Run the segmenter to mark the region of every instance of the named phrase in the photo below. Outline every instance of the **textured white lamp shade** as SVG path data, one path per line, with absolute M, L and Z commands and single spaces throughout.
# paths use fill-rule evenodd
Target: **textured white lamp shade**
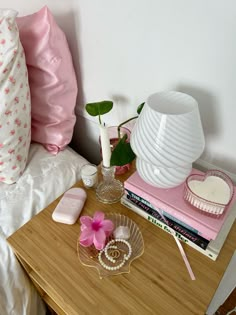
M 182 183 L 191 172 L 192 164 L 202 154 L 205 144 L 204 137 L 197 101 L 189 95 L 179 92 L 171 91 L 165 92 L 155 93 L 148 98 L 142 111 L 132 131 L 130 143 L 133 150 L 137 156 L 137 169 L 141 177 L 152 185 L 159 187 L 167 188 L 174 187 Z

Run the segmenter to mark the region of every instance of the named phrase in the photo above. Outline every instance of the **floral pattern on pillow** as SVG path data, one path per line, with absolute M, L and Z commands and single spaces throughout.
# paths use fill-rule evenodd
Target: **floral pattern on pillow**
M 13 10 L 0 10 L 0 181 L 9 184 L 16 182 L 23 172 L 26 165 L 31 137 L 31 113 L 30 94 L 27 69 L 24 52 L 23 48 L 19 39 L 19 32 L 15 20 L 17 12 Z

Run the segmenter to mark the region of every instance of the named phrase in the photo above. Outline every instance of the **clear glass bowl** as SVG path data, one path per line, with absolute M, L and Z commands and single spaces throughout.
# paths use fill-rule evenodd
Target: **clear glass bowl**
M 84 265 L 88 267 L 93 267 L 97 269 L 100 278 L 102 278 L 113 275 L 117 275 L 123 273 L 130 273 L 130 266 L 132 262 L 143 254 L 144 250 L 144 243 L 141 231 L 140 232 L 139 228 L 136 223 L 126 216 L 121 214 L 111 213 L 106 214 L 106 219 L 112 220 L 114 224 L 114 230 L 119 226 L 125 226 L 129 227 L 130 233 L 130 237 L 127 241 L 131 244 L 132 252 L 131 257 L 127 261 L 120 269 L 116 270 L 108 270 L 102 267 L 98 260 L 98 256 L 99 252 L 94 246 L 86 247 L 81 246 L 79 242 L 79 237 L 77 243 L 77 251 L 80 262 Z M 112 262 L 109 262 L 104 256 L 103 258 L 107 265 L 114 266 Z M 121 243 L 120 251 L 126 250 L 125 245 L 123 248 Z M 114 238 L 112 236 L 107 240 L 109 241 Z
M 229 176 L 222 172 L 218 170 L 208 170 L 204 175 L 198 174 L 193 174 L 187 177 L 185 184 L 184 195 L 184 199 L 189 203 L 196 209 L 207 215 L 219 218 L 223 214 L 225 210 L 229 205 L 233 197 L 234 191 L 234 186 L 232 181 Z M 223 202 L 216 202 L 200 196 L 195 193 L 191 188 L 191 181 L 205 182 L 209 176 L 215 176 L 223 180 L 226 186 L 228 184 L 228 199 Z

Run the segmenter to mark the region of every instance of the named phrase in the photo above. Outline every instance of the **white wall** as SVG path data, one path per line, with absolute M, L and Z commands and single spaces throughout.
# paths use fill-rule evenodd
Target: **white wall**
M 206 139 L 206 147 L 200 162 L 207 162 L 236 174 L 236 38 L 235 34 L 236 26 L 236 0 L 121 0 L 117 1 L 105 0 L 68 0 L 60 1 L 50 0 L 46 1 L 38 0 L 31 1 L 25 0 L 8 0 L 7 5 L 18 10 L 20 15 L 32 13 L 47 4 L 66 33 L 72 52 L 81 90 L 78 100 L 77 112 L 87 119 L 80 117 L 78 125 L 83 125 L 83 129 L 78 138 L 73 141 L 77 148 L 93 161 L 99 160 L 99 152 L 97 143 L 98 133 L 97 126 L 84 111 L 84 103 L 106 99 L 111 99 L 115 100 L 115 106 L 111 114 L 107 114 L 104 119 L 108 125 L 116 124 L 129 117 L 135 113 L 137 105 L 144 101 L 152 93 L 163 90 L 177 90 L 190 94 L 198 100 Z M 6 1 L 0 0 L 1 7 L 6 7 Z

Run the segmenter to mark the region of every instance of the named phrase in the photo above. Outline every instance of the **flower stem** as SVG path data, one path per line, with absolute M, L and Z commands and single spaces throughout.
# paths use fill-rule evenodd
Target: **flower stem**
M 138 116 L 134 116 L 136 117 L 133 117 L 125 121 L 118 125 L 118 139 L 120 139 L 120 130 L 123 125 L 133 120 L 134 119 L 138 118 Z

